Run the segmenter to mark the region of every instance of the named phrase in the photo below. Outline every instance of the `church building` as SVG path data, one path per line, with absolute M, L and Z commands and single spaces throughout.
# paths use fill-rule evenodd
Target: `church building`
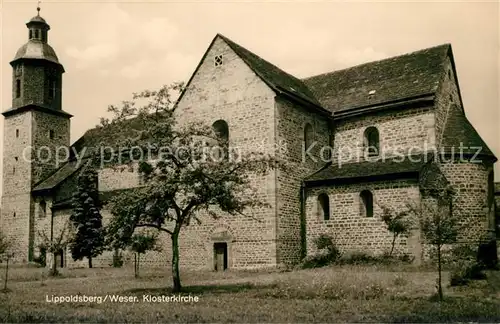
M 215 270 L 260 268 L 297 264 L 304 256 L 316 253 L 314 239 L 321 235 L 330 235 L 342 251 L 380 254 L 390 250 L 392 236 L 381 218 L 383 207 L 402 210 L 411 202 L 418 203 L 432 198 L 432 192 L 450 186 L 458 196 L 454 207 L 468 231 L 461 233 L 460 240 L 476 243 L 495 238 L 495 192 L 493 166 L 497 159 L 467 118 L 463 103 L 451 45 L 445 44 L 394 57 L 301 79 L 290 74 L 222 35 L 217 33 L 196 67 L 177 103 L 176 113 L 180 124 L 196 120 L 223 128 L 231 146 L 250 151 L 258 144 L 269 153 L 287 161 L 293 172 L 274 171 L 253 180 L 259 196 L 272 207 L 253 211 L 253 218 L 238 217 L 202 218 L 201 224 L 192 224 L 182 230 L 180 238 L 180 260 L 182 268 Z M 77 152 L 92 144 L 99 128 L 91 129 L 75 142 L 70 144 L 70 121 L 73 116 L 65 111 L 62 102 L 64 68 L 48 41 L 49 24 L 39 14 L 28 21 L 28 41 L 17 51 L 12 62 L 12 106 L 4 109 L 3 184 L 0 230 L 16 243 L 15 262 L 31 262 L 37 257 L 42 234 L 55 238 L 71 215 L 71 197 L 81 165 L 72 159 L 58 166 L 59 147 L 69 147 Z M 102 168 L 99 172 L 99 189 L 104 201 L 116 191 L 141 185 L 141 178 L 136 169 Z M 409 235 L 398 239 L 396 245 L 397 254 L 407 254 L 420 260 L 426 251 L 419 228 Z M 162 251 L 146 253 L 145 262 L 156 265 L 170 264 L 170 238 L 160 236 Z M 85 266 L 85 261 L 74 262 L 69 251 L 61 251 L 58 261 L 62 267 Z M 93 262 L 97 266 L 110 266 L 112 253 L 107 251 Z M 105 206 L 102 213 L 106 223 L 111 216 Z M 124 251 L 125 263 L 131 255 Z

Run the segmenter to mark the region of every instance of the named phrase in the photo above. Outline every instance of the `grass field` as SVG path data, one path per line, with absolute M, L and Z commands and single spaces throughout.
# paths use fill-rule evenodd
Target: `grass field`
M 413 267 L 392 269 L 369 266 L 334 266 L 325 268 L 287 272 L 243 272 L 231 271 L 223 273 L 205 272 L 183 272 L 182 278 L 185 289 L 183 296 L 198 297 L 198 302 L 156 302 L 143 300 L 143 296 L 171 296 L 169 269 L 146 269 L 138 280 L 133 277 L 132 269 L 82 269 L 68 270 L 59 278 L 42 278 L 42 269 L 13 268 L 11 272 L 13 280 L 9 283 L 10 293 L 0 293 L 0 322 L 7 322 L 334 322 L 500 322 L 500 273 L 490 272 L 487 280 L 474 282 L 473 286 L 458 288 L 445 287 L 446 300 L 440 303 L 431 298 L 435 291 L 436 272 L 416 271 Z M 89 303 L 48 303 L 51 297 L 72 296 L 108 296 L 106 301 Z M 110 301 L 110 294 L 137 298 L 131 303 Z M 447 273 L 443 282 L 448 283 Z

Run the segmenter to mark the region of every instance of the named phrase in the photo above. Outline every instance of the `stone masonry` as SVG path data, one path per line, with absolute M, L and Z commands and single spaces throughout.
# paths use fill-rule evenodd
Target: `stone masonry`
M 313 242 L 320 234 L 330 235 L 343 251 L 379 254 L 389 251 L 392 238 L 380 217 L 382 205 L 400 211 L 410 202 L 422 202 L 422 172 L 418 163 L 395 164 L 387 161 L 402 155 L 420 155 L 451 148 L 453 138 L 464 140 L 467 144 L 484 146 L 481 162 L 461 161 L 447 153 L 432 160 L 442 175 L 460 195 L 456 207 L 470 231 L 462 234 L 463 241 L 478 242 L 492 235 L 495 227 L 493 201 L 491 197 L 492 167 L 496 159 L 467 120 L 464 113 L 450 45 L 444 45 L 302 80 L 296 78 L 221 35 L 217 35 L 209 46 L 177 103 L 176 111 L 179 127 L 195 120 L 210 125 L 223 120 L 228 124 L 230 149 L 238 152 L 263 151 L 286 161 L 287 167 L 251 179 L 258 197 L 272 207 L 248 211 L 253 217 L 221 215 L 216 221 L 207 215 L 199 215 L 202 224 L 191 224 L 180 232 L 180 263 L 182 268 L 213 270 L 216 262 L 215 247 L 225 243 L 228 269 L 254 269 L 297 264 L 305 255 L 317 253 Z M 39 255 L 37 247 L 41 242 L 40 233 L 58 235 L 71 215 L 71 197 L 79 170 L 72 161 L 60 165 L 59 147 L 70 147 L 70 115 L 62 111 L 61 102 L 63 69 L 51 47 L 44 41 L 30 39 L 18 52 L 13 63 L 13 107 L 4 111 L 4 158 L 1 227 L 16 244 L 16 262 L 29 262 Z M 119 190 L 141 185 L 138 169 L 134 167 L 101 168 L 97 185 L 103 195 Z M 411 235 L 397 239 L 396 252 L 421 258 L 423 244 L 419 230 L 415 228 Z M 143 258 L 144 264 L 168 266 L 171 259 L 170 236 L 160 234 L 160 251 L 147 253 Z M 377 129 L 378 157 L 366 158 L 367 128 Z M 373 196 L 373 217 L 366 217 L 365 202 L 360 196 L 366 190 Z M 62 265 L 72 267 L 86 266 L 86 260 L 73 263 L 69 251 L 64 251 Z M 95 266 L 111 266 L 112 252 L 107 252 L 93 261 Z M 28 24 L 30 28 L 49 29 L 43 18 L 36 16 Z M 324 210 L 318 199 L 323 193 L 328 197 L 329 220 L 323 217 Z M 40 57 L 27 57 L 27 48 L 42 47 Z M 23 153 L 29 145 L 40 152 L 23 160 Z M 112 218 L 108 209 L 102 210 L 105 225 Z M 125 262 L 133 262 L 132 254 L 123 251 Z M 17 93 L 19 82 L 21 95 Z

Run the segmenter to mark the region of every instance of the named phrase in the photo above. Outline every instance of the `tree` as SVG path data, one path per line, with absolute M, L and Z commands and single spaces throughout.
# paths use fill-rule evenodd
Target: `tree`
M 59 273 L 57 269 L 57 264 L 56 255 L 60 253 L 66 249 L 66 248 L 73 240 L 74 233 L 72 233 L 71 228 L 69 221 L 66 221 L 60 231 L 59 234 L 55 235 L 52 228 L 50 237 L 43 230 L 38 232 L 41 242 L 40 246 L 43 246 L 50 256 L 49 260 L 50 270 L 49 274 L 52 276 L 57 276 Z M 52 225 L 53 227 L 53 219 L 52 221 Z
M 380 206 L 382 210 L 382 219 L 386 225 L 389 232 L 393 234 L 391 245 L 391 249 L 389 255 L 391 257 L 395 247 L 396 241 L 398 237 L 409 234 L 412 227 L 412 223 L 408 216 L 409 212 L 408 210 L 404 210 L 397 212 L 391 208 L 386 206 Z
M 153 235 L 143 234 L 134 234 L 131 239 L 131 243 L 130 248 L 135 254 L 134 275 L 137 279 L 139 277 L 140 259 L 140 254 L 144 254 L 148 251 L 153 250 L 158 250 L 156 245 L 156 241 L 157 237 Z
M 104 229 L 102 225 L 102 217 L 99 210 L 100 206 L 99 193 L 97 186 L 97 173 L 91 164 L 87 164 L 83 168 L 77 179 L 77 187 L 73 197 L 73 210 L 70 219 L 76 230 L 76 235 L 70 245 L 73 260 L 82 260 L 85 256 L 88 260 L 88 266 L 92 269 L 92 259 L 102 253 L 104 249 L 104 242 L 105 238 Z
M 454 193 L 450 186 L 446 188 L 434 191 L 432 197 L 423 200 L 420 206 L 410 206 L 411 212 L 416 214 L 419 218 L 422 233 L 426 242 L 433 246 L 437 257 L 438 276 L 437 283 L 438 296 L 440 301 L 443 301 L 442 278 L 442 250 L 445 245 L 456 243 L 458 235 L 460 231 L 459 219 L 453 209 Z
M 4 286 L 2 290 L 4 292 L 8 292 L 7 284 L 8 280 L 9 261 L 14 255 L 12 251 L 13 244 L 12 243 L 4 234 L 0 232 L 0 261 L 6 261 L 5 273 L 4 278 Z
M 229 152 L 227 138 L 223 138 L 210 127 L 200 122 L 193 121 L 183 126 L 176 125 L 175 106 L 172 97 L 178 95 L 182 88 L 182 83 L 163 87 L 158 91 L 146 91 L 134 95 L 134 101 L 124 102 L 121 108 L 110 106 L 108 110 L 115 116 L 110 119 L 102 119 L 102 133 L 108 139 L 118 140 L 120 149 L 113 154 L 105 155 L 106 161 L 112 161 L 116 164 L 124 164 L 126 157 L 129 163 L 136 161 L 144 180 L 142 186 L 118 194 L 110 201 L 111 211 L 113 216 L 109 227 L 111 241 L 129 241 L 136 228 L 152 228 L 170 236 L 172 245 L 172 267 L 173 289 L 176 293 L 182 289 L 179 268 L 179 238 L 182 228 L 190 225 L 193 221 L 201 222 L 201 215 L 216 218 L 225 215 L 237 215 L 252 216 L 246 213 L 254 208 L 263 208 L 269 205 L 258 199 L 254 189 L 251 185 L 251 175 L 263 175 L 278 165 L 275 157 L 257 152 Z M 141 101 L 147 102 L 136 108 Z M 101 139 L 100 146 L 105 143 Z M 144 158 L 144 152 L 149 153 Z

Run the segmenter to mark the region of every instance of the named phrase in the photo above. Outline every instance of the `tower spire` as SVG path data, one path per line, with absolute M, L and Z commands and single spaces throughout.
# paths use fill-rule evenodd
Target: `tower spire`
M 40 8 L 41 10 L 40 6 L 41 0 L 38 0 L 37 5 L 37 16 L 40 16 Z

